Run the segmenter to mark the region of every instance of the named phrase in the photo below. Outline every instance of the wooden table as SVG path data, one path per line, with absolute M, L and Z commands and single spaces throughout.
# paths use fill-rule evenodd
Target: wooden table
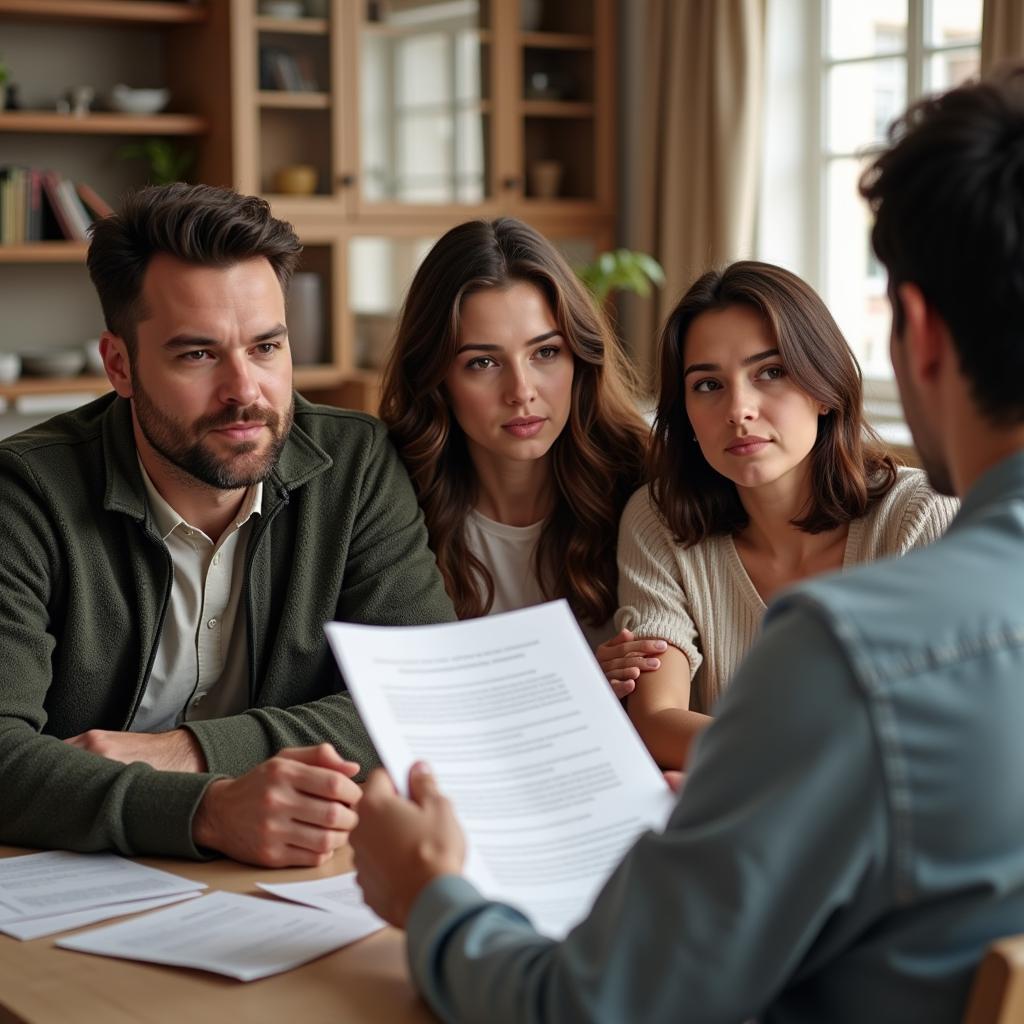
M 0 934 L 0 1024 L 181 1024 L 222 1024 L 229 1020 L 250 1024 L 329 1024 L 372 1022 L 392 1024 L 425 1024 L 437 1021 L 412 989 L 405 963 L 403 934 L 390 928 L 301 967 L 269 978 L 245 984 L 207 972 L 104 957 L 55 948 L 57 934 L 24 943 Z M 140 858 L 140 862 L 207 883 L 210 888 L 259 895 L 255 881 L 291 882 L 336 874 L 350 867 L 347 848 L 321 869 L 263 870 L 224 860 L 203 863 L 165 858 Z M 0 845 L 0 857 L 30 852 Z M 94 929 L 124 918 L 87 926 Z

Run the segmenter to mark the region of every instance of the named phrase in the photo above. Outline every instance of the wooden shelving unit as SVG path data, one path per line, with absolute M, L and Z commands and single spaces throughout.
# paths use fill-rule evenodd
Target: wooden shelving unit
M 311 347 L 316 364 L 295 366 L 295 387 L 323 400 L 375 409 L 392 316 L 426 246 L 454 224 L 476 217 L 521 216 L 562 246 L 595 254 L 614 245 L 617 206 L 614 185 L 614 0 L 548 0 L 541 31 L 522 31 L 517 0 L 489 0 L 477 14 L 438 13 L 428 1 L 415 13 L 415 0 L 375 7 L 378 15 L 394 21 L 371 20 L 368 0 L 328 0 L 326 17 L 285 19 L 260 16 L 258 0 L 206 0 L 202 4 L 161 0 L 0 0 L 0 21 L 137 30 L 160 53 L 163 83 L 171 89 L 173 112 L 144 117 L 98 112 L 79 118 L 44 110 L 0 112 L 1 163 L 51 167 L 70 175 L 70 169 L 19 157 L 19 139 L 37 136 L 32 153 L 52 139 L 50 152 L 88 155 L 82 178 L 115 205 L 120 185 L 104 180 L 103 138 L 115 153 L 119 139 L 152 136 L 182 140 L 198 153 L 193 178 L 264 195 L 277 215 L 293 223 L 305 246 L 301 271 L 319 279 L 323 344 Z M 0 273 L 17 268 L 18 281 L 50 274 L 66 281 L 86 259 L 85 243 L 55 241 L 0 247 Z M 303 79 L 316 84 L 318 92 L 260 89 L 260 48 L 291 54 Z M 25 378 L 0 388 L 0 397 L 106 392 L 103 378 L 82 376 L 69 379 Z M 309 197 L 271 194 L 279 171 L 300 164 L 316 168 L 317 192 Z M 560 162 L 565 170 L 556 196 L 531 194 L 534 166 L 541 161 Z M 562 75 L 561 96 L 530 97 L 526 74 L 535 66 Z M 375 259 L 384 270 L 386 298 L 366 297 L 367 281 L 377 281 Z M 433 133 L 429 158 L 407 157 L 424 132 Z M 367 103 L 366 60 L 373 58 L 377 94 Z M 441 198 L 429 191 L 440 166 L 444 177 Z M 424 43 L 444 55 L 425 67 Z M 420 88 L 424 73 L 434 82 L 432 88 Z M 73 39 L 55 34 L 70 51 Z

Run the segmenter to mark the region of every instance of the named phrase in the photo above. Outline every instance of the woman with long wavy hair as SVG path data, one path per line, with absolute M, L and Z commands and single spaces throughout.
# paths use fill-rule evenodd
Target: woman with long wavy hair
M 600 311 L 553 245 L 519 220 L 465 222 L 446 233 L 426 256 L 410 285 L 383 380 L 381 415 L 415 486 L 446 587 L 461 619 L 518 608 L 554 598 L 566 598 L 610 679 L 634 677 L 664 645 L 620 635 L 609 640 L 617 599 L 616 540 L 621 509 L 642 480 L 648 427 L 637 411 L 632 371 Z
M 806 577 L 910 550 L 940 537 L 954 515 L 957 504 L 932 492 L 922 471 L 897 466 L 863 416 L 861 371 L 824 302 L 805 282 L 782 268 L 758 262 L 742 262 L 703 275 L 689 288 L 667 320 L 660 342 L 660 392 L 649 458 L 649 484 L 632 497 L 622 517 L 619 542 L 620 602 L 618 621 L 639 636 L 668 642 L 658 670 L 642 674 L 627 702 L 628 713 L 655 759 L 664 767 L 678 768 L 757 632 L 768 600 L 783 587 Z

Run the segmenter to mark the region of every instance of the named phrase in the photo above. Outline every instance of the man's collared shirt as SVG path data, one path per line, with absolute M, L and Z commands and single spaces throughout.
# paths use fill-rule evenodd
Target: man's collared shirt
M 159 732 L 175 728 L 184 721 L 225 717 L 245 710 L 249 704 L 245 615 L 239 607 L 245 574 L 245 556 L 255 517 L 260 514 L 264 486 L 261 481 L 247 490 L 237 517 L 216 542 L 184 520 L 160 494 L 139 460 L 153 522 L 170 555 L 173 568 L 172 589 L 148 683 L 131 731 Z
M 421 992 L 444 1021 L 541 1022 L 734 1024 L 756 1017 L 764 1024 L 906 1024 L 958 1024 L 974 971 L 989 941 L 1024 930 L 1024 544 L 1024 455 L 1021 451 L 992 468 L 974 485 L 945 537 L 909 555 L 806 581 L 773 601 L 762 632 L 715 711 L 717 717 L 698 741 L 684 792 L 664 831 L 643 834 L 617 867 L 585 920 L 560 944 L 539 936 L 517 909 L 486 901 L 465 879 L 449 875 L 433 881 L 418 897 L 406 924 L 410 967 Z

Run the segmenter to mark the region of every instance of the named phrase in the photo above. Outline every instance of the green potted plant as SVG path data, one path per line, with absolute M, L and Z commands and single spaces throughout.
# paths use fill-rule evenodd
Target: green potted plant
M 0 112 L 6 108 L 7 92 L 7 85 L 9 78 L 9 73 L 8 68 L 2 57 L 0 57 Z
M 653 285 L 661 286 L 664 282 L 664 272 L 659 262 L 646 253 L 621 248 L 602 253 L 593 261 L 577 269 L 577 274 L 601 304 L 605 302 L 611 293 L 617 291 L 631 291 L 643 297 L 649 296 Z
M 124 159 L 144 159 L 149 167 L 149 184 L 161 185 L 185 180 L 194 160 L 195 155 L 193 150 L 179 147 L 167 139 L 151 138 L 143 141 L 122 146 L 118 151 L 118 156 Z

